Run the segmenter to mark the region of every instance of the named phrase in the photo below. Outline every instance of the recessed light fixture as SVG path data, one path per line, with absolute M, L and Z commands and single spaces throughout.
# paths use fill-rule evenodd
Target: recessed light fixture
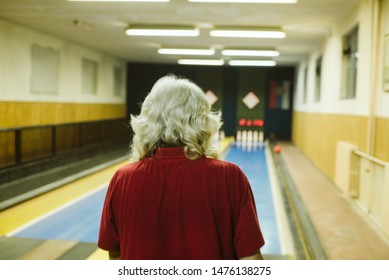
M 190 48 L 161 48 L 157 50 L 159 54 L 176 55 L 202 55 L 207 56 L 216 54 L 214 49 L 210 49 Z
M 224 60 L 218 59 L 179 59 L 178 62 L 178 64 L 189 65 L 202 65 L 219 66 L 224 65 Z
M 298 2 L 298 0 L 187 0 L 190 2 L 209 3 L 248 3 L 257 4 L 255 3 L 262 4 L 293 4 Z
M 282 30 L 270 29 L 248 28 L 224 27 L 225 28 L 220 27 L 210 31 L 210 35 L 214 37 L 227 37 L 250 38 L 285 38 L 285 32 L 281 31 Z
M 275 66 L 276 64 L 276 62 L 271 60 L 230 60 L 228 63 L 229 65 L 234 66 Z
M 250 56 L 269 57 L 275 57 L 280 55 L 279 51 L 273 50 L 261 50 L 241 49 L 226 49 L 221 51 L 222 55 L 229 56 Z
M 159 26 L 157 25 L 153 26 L 149 25 L 130 25 L 126 30 L 126 34 L 130 36 L 173 36 L 194 37 L 199 35 L 199 30 L 197 27 L 189 26 L 169 26 L 163 25 Z

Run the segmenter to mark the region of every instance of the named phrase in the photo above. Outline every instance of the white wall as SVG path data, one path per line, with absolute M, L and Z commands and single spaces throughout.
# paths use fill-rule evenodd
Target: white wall
M 389 61 L 389 50 L 385 55 L 385 50 L 384 41 L 385 35 L 389 35 L 389 5 L 388 1 L 383 1 L 382 17 L 381 40 L 380 45 L 377 51 L 379 51 L 379 59 L 377 67 L 378 79 L 378 85 L 377 89 L 378 91 L 377 95 L 376 112 L 377 116 L 389 118 L 389 92 L 385 92 L 383 89 L 383 72 L 384 66 L 383 62 L 386 60 Z
M 369 115 L 370 107 L 371 79 L 370 75 L 371 71 L 371 7 L 370 0 L 364 0 L 357 9 L 350 11 L 340 23 L 335 24 L 322 47 L 311 54 L 309 60 L 301 64 L 298 73 L 298 81 L 304 80 L 303 68 L 308 66 L 307 85 L 307 102 L 303 103 L 304 82 L 298 82 L 294 107 L 296 111 L 335 114 L 360 115 L 365 116 Z M 341 99 L 342 81 L 342 52 L 343 36 L 358 24 L 359 26 L 359 47 L 360 57 L 358 63 L 356 99 Z M 315 71 L 316 59 L 321 55 L 323 56 L 322 65 L 321 96 L 321 101 L 314 101 L 315 87 Z
M 126 61 L 94 50 L 88 49 L 60 39 L 40 33 L 36 32 L 0 19 L 0 101 L 63 102 L 86 103 L 109 103 L 124 104 L 126 101 L 126 92 L 125 88 L 126 74 Z M 52 94 L 41 94 L 31 93 L 31 46 L 34 44 L 52 48 L 60 52 L 60 61 L 58 93 L 54 95 Z M 81 91 L 82 85 L 82 58 L 92 59 L 98 63 L 98 82 L 97 93 L 94 95 L 83 94 Z M 121 95 L 116 97 L 114 94 L 113 67 L 121 67 L 123 75 L 122 79 L 123 83 Z

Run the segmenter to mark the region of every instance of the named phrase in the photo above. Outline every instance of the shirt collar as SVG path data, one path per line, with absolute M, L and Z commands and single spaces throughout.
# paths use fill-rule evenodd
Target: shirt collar
M 166 147 L 162 148 L 157 148 L 155 153 L 155 157 L 158 158 L 166 158 L 181 157 L 185 157 L 184 151 L 184 147 Z

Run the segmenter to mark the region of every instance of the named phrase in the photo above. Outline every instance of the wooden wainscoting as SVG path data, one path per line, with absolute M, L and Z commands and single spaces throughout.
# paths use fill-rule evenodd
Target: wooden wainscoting
M 385 161 L 389 161 L 389 118 L 376 118 L 375 139 L 374 152 L 374 156 L 380 159 Z
M 367 125 L 368 121 L 367 117 L 361 116 L 327 114 L 307 113 L 295 111 L 293 115 L 292 136 L 292 140 L 296 146 L 300 148 L 324 174 L 334 181 L 335 173 L 336 145 L 337 141 L 344 141 L 357 145 L 361 151 L 366 151 L 367 147 Z
M 0 121 L 0 128 L 35 126 L 51 124 L 60 124 L 80 122 L 98 121 L 102 120 L 113 119 L 126 118 L 126 104 L 93 104 L 71 103 L 56 103 L 34 102 L 0 102 L 0 110 L 1 114 Z

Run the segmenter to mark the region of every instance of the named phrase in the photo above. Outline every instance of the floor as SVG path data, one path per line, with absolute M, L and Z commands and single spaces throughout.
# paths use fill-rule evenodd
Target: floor
M 2 223 L 0 230 L 4 236 L 0 238 L 0 259 L 107 259 L 107 253 L 97 249 L 96 243 L 101 209 L 107 186 L 107 182 L 115 169 L 126 162 L 122 162 L 102 172 L 97 172 L 62 188 L 57 189 L 10 209 L 0 212 Z M 266 239 L 266 245 L 261 249 L 267 259 L 288 259 L 287 255 L 282 255 L 273 200 L 264 147 L 249 151 L 233 145 L 228 151 L 225 159 L 239 164 L 248 177 L 253 189 L 261 222 L 262 230 Z
M 64 188 L 56 189 L 37 198 L 0 212 L 0 259 L 107 259 L 107 253 L 97 249 L 94 233 L 97 229 L 88 229 L 89 219 L 98 219 L 89 213 L 88 207 L 84 207 L 73 200 L 76 196 L 81 197 L 93 193 L 89 198 L 91 204 L 99 203 L 102 197 L 101 193 L 112 174 L 123 163 L 119 163 L 101 172 L 90 175 L 69 184 Z M 304 155 L 301 151 L 290 143 L 279 143 L 281 147 L 281 156 L 295 185 L 328 258 L 335 260 L 377 260 L 382 259 L 389 260 L 389 242 L 368 220 L 362 211 L 348 198 L 343 195 Z M 259 167 L 265 160 L 259 151 L 255 153 L 243 153 L 232 149 L 231 158 L 225 158 L 232 161 L 238 159 L 252 184 L 256 198 L 258 202 L 263 198 L 269 203 L 271 192 L 266 172 Z M 76 215 L 80 221 L 79 226 L 71 230 L 65 226 L 55 214 L 45 218 L 49 219 L 51 224 L 57 224 L 56 230 L 62 228 L 61 238 L 55 238 L 52 231 L 41 226 L 38 219 L 35 227 L 25 228 L 20 229 L 19 227 L 29 221 L 39 217 L 43 214 L 54 210 L 60 205 L 66 206 L 69 203 L 75 206 L 73 214 L 63 210 L 62 216 Z M 259 204 L 257 206 L 260 213 L 260 218 L 267 232 L 273 231 L 273 236 L 283 235 L 283 231 L 273 223 L 274 219 L 274 204 Z M 265 251 L 265 256 L 269 259 L 290 259 L 290 256 L 284 257 L 280 251 L 279 244 L 270 240 L 269 245 Z M 249 164 L 244 164 L 253 161 L 259 163 L 255 168 Z M 257 190 L 257 180 L 261 180 L 261 189 Z M 16 233 L 5 235 L 19 228 Z M 94 182 L 92 187 L 89 182 Z
M 328 258 L 334 260 L 389 260 L 389 240 L 379 232 L 371 222 L 369 222 L 365 214 L 348 198 L 343 195 L 334 184 L 315 167 L 300 150 L 290 143 L 278 143 L 281 147 L 281 155 L 294 182 L 300 196 L 307 210 Z

